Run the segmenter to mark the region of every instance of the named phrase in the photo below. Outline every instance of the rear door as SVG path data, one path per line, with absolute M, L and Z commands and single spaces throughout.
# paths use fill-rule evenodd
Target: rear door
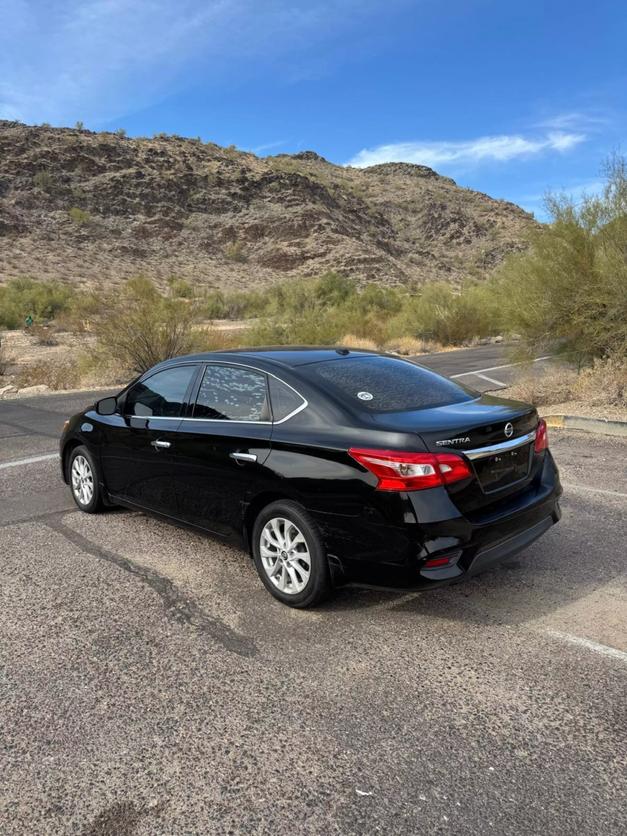
M 205 365 L 198 382 L 189 415 L 184 418 L 178 435 L 175 465 L 175 479 L 180 519 L 222 535 L 241 532 L 243 514 L 250 497 L 259 491 L 266 478 L 263 465 L 269 455 L 272 429 L 267 376 L 264 372 L 244 365 L 218 362 Z
M 176 495 L 173 485 L 173 463 L 177 447 L 177 431 L 198 370 L 198 364 L 183 364 L 159 371 L 137 383 L 128 390 L 121 404 L 123 415 L 107 426 L 105 442 L 102 446 L 101 461 L 106 484 L 110 493 L 145 508 L 174 516 L 177 514 Z

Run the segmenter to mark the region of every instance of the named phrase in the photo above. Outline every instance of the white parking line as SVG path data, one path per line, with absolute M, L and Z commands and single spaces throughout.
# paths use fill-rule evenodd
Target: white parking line
M 5 469 L 39 462 L 59 458 L 59 453 L 51 453 L 38 456 L 32 457 L 0 463 L 0 469 Z
M 584 648 L 608 657 L 615 658 L 627 663 L 627 652 L 586 639 L 556 630 L 548 629 L 543 632 L 553 637 Z
M 602 495 L 619 497 L 623 498 L 627 498 L 627 493 L 622 493 L 617 491 L 595 488 L 576 484 L 564 483 L 563 487 L 569 490 L 588 492 L 594 493 Z
M 506 387 L 507 384 L 504 383 L 488 376 L 478 372 L 474 372 L 474 375 L 486 381 L 501 387 Z
M 519 362 L 511 363 L 462 373 L 450 376 L 451 379 L 456 379 L 465 376 L 476 374 L 480 375 L 483 373 L 512 367 L 520 365 L 524 365 L 526 361 L 521 361 Z M 546 360 L 551 359 L 554 355 L 549 355 L 533 359 L 531 362 L 535 363 Z

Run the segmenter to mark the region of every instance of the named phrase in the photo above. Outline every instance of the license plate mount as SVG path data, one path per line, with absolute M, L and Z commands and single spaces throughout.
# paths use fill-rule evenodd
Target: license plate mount
M 527 444 L 513 450 L 496 453 L 474 462 L 475 469 L 480 485 L 485 493 L 490 493 L 510 486 L 524 480 L 529 474 L 531 459 L 531 444 Z

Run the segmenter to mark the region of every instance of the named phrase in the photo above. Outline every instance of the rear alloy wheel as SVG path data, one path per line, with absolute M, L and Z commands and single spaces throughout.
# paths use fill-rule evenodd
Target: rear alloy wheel
M 83 446 L 79 446 L 71 452 L 68 465 L 69 480 L 73 498 L 80 510 L 89 513 L 95 513 L 102 508 L 101 494 L 98 479 L 98 472 L 94 461 L 88 450 Z
M 279 501 L 267 506 L 260 514 L 255 522 L 253 533 L 253 555 L 258 572 L 266 588 L 279 600 L 291 606 L 303 608 L 317 604 L 327 596 L 330 590 L 329 569 L 321 538 L 317 527 L 304 508 L 291 501 Z

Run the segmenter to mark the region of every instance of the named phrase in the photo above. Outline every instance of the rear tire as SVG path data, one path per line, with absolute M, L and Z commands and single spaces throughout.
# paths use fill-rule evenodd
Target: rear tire
M 272 595 L 286 605 L 297 608 L 313 607 L 329 596 L 331 589 L 329 567 L 322 539 L 316 523 L 302 506 L 290 500 L 280 500 L 270 504 L 261 511 L 255 521 L 252 534 L 252 548 L 254 561 L 261 580 Z
M 102 495 L 99 480 L 99 470 L 92 455 L 85 446 L 81 445 L 73 449 L 70 454 L 68 460 L 67 470 L 69 483 L 73 498 L 78 508 L 85 513 L 97 513 L 103 509 Z

